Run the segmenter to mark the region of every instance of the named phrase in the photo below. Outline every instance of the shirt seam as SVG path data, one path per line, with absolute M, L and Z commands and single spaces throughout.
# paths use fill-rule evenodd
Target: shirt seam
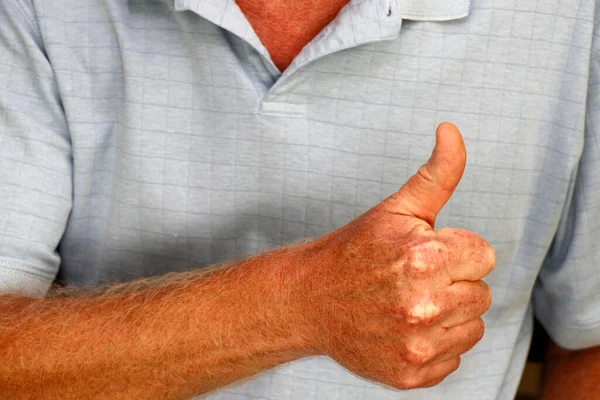
M 466 11 L 468 12 L 460 14 L 452 15 L 444 15 L 410 14 L 402 15 L 402 18 L 408 20 L 428 22 L 443 22 L 456 20 L 465 18 L 469 16 L 470 12 Z

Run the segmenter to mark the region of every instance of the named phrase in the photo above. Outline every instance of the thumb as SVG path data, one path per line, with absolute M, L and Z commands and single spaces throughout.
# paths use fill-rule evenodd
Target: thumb
M 410 178 L 400 190 L 391 196 L 393 200 L 393 212 L 414 216 L 427 222 L 433 227 L 437 215 L 450 197 L 461 179 L 466 163 L 466 149 L 461 135 L 457 127 L 450 123 L 446 122 L 439 125 L 436 131 L 436 143 L 431 156 L 426 164 L 422 165 L 417 173 Z

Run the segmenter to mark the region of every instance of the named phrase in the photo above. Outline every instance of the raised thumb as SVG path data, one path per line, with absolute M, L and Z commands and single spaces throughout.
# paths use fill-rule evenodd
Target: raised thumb
M 417 173 L 410 178 L 400 190 L 391 196 L 393 212 L 411 215 L 423 220 L 433 227 L 437 215 L 449 199 L 461 179 L 466 163 L 466 149 L 461 135 L 457 127 L 450 123 L 446 122 L 439 125 L 436 131 L 436 144 L 427 163 L 421 166 Z

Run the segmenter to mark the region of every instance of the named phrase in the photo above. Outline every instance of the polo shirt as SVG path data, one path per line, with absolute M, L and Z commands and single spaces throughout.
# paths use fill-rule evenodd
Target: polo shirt
M 534 314 L 559 344 L 572 349 L 600 345 L 600 111 L 598 47 L 599 20 L 594 0 L 353 0 L 301 52 L 284 72 L 278 70 L 240 9 L 230 0 L 1 0 L 0 5 L 0 291 L 43 297 L 55 280 L 77 285 L 93 285 L 203 267 L 303 239 L 320 237 L 344 225 L 398 189 L 430 155 L 437 123 L 451 120 L 462 130 L 468 153 L 467 169 L 457 190 L 437 220 L 437 225 L 467 229 L 484 237 L 497 251 L 497 268 L 486 278 L 495 299 L 485 316 L 486 334 L 462 359 L 461 367 L 436 387 L 400 392 L 359 378 L 326 357 L 307 358 L 276 367 L 252 379 L 206 396 L 211 399 L 329 400 L 440 399 L 511 399 L 516 390 L 529 346 Z

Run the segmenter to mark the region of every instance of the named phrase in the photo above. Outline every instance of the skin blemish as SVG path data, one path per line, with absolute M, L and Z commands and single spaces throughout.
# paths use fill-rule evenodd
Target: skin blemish
M 419 272 L 424 272 L 428 270 L 429 268 L 429 264 L 426 260 L 426 257 L 423 257 L 423 253 L 419 252 L 420 253 L 417 253 L 413 256 L 412 265 L 411 265 L 413 269 Z
M 412 252 L 410 260 L 410 265 L 413 271 L 418 274 L 424 274 L 437 270 L 444 259 L 444 252 L 441 244 L 435 241 L 431 241 L 419 245 L 412 249 Z
M 419 301 L 409 312 L 408 319 L 408 323 L 415 324 L 426 321 L 429 321 L 436 317 L 440 312 L 440 307 L 435 304 L 427 295 Z

